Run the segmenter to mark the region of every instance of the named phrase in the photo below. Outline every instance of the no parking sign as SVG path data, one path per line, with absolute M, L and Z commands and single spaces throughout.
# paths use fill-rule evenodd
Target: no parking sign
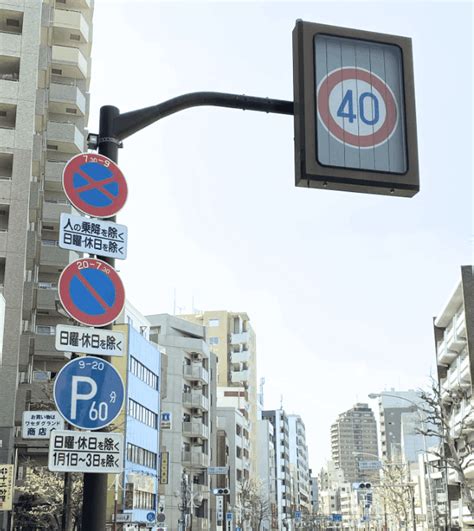
M 411 39 L 402 37 L 298 21 L 293 32 L 295 143 L 296 186 L 321 187 L 330 189 L 394 195 L 412 197 L 419 189 L 419 180 Z

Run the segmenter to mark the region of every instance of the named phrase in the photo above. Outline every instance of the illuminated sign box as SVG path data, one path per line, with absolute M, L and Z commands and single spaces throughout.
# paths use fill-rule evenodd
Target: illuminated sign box
M 295 140 L 296 186 L 412 197 L 419 191 L 419 182 L 412 49 L 410 38 L 297 21 L 293 34 Z

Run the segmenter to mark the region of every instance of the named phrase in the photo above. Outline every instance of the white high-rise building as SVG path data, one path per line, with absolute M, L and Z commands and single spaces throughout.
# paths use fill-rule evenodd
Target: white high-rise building
M 438 379 L 440 387 L 440 396 L 445 410 L 448 414 L 449 433 L 457 453 L 462 457 L 462 467 L 467 486 L 474 497 L 474 456 L 472 450 L 474 443 L 474 403 L 473 392 L 474 370 L 474 278 L 472 266 L 461 266 L 460 278 L 445 304 L 434 320 L 434 327 L 436 346 L 436 355 Z M 457 471 L 448 467 L 447 474 L 449 510 L 447 512 L 451 517 L 450 526 L 456 521 L 461 527 L 474 525 L 474 518 L 466 504 L 466 493 L 461 487 L 461 479 Z
M 308 449 L 306 441 L 306 434 L 304 422 L 299 415 L 288 415 L 289 435 L 289 444 L 290 442 L 289 455 L 290 467 L 294 473 L 293 481 L 296 494 L 294 502 L 298 511 L 308 515 L 311 514 L 311 500 L 310 481 L 308 461 Z

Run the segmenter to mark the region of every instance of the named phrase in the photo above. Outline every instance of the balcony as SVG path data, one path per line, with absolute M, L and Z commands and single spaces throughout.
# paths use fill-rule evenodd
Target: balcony
M 53 28 L 53 43 L 67 46 L 85 44 L 90 41 L 90 27 L 82 13 L 78 11 L 63 10 L 59 9 L 54 9 Z
M 7 248 L 8 236 L 8 231 L 4 229 L 0 229 L 0 254 L 1 256 L 5 256 Z
M 45 169 L 45 180 L 46 188 L 52 190 L 58 191 L 62 190 L 62 175 L 65 164 L 64 162 L 59 162 L 47 161 Z
M 248 381 L 249 376 L 249 372 L 246 368 L 245 370 L 236 371 L 232 371 L 231 374 L 231 379 L 232 383 L 239 383 Z
M 1 45 L 2 53 L 8 56 L 19 56 L 21 51 L 21 46 L 22 38 L 21 34 L 7 33 L 1 32 Z
M 207 468 L 209 465 L 209 456 L 205 454 L 199 448 L 201 447 L 197 447 L 189 451 L 182 451 L 182 457 L 183 465 L 186 466 Z
M 60 248 L 57 241 L 53 240 L 41 240 L 40 261 L 40 265 L 43 267 L 50 267 L 55 270 L 66 267 L 71 262 L 79 258 L 79 253 Z
M 203 410 L 208 412 L 209 406 L 209 402 L 208 398 L 204 396 L 201 392 L 195 392 L 193 391 L 189 393 L 183 393 L 183 405 L 190 408 L 195 408 Z
M 182 432 L 184 436 L 197 438 L 208 439 L 209 435 L 209 428 L 201 422 L 197 421 L 193 421 L 189 422 L 183 422 Z
M 241 333 L 231 333 L 230 336 L 230 343 L 233 344 L 247 343 L 249 338 L 249 333 L 247 332 L 243 332 Z
M 84 149 L 84 136 L 74 123 L 65 123 L 49 121 L 47 127 L 47 149 L 50 150 L 76 154 L 81 153 Z
M 72 213 L 72 208 L 69 202 L 65 199 L 61 200 L 51 199 L 44 199 L 43 203 L 43 207 L 42 214 L 43 223 L 50 224 L 54 224 L 59 225 L 60 217 L 62 213 Z
M 51 83 L 49 97 L 49 111 L 53 113 L 80 116 L 84 116 L 86 109 L 86 99 L 84 95 L 77 86 L 57 83 Z
M 17 82 L 10 80 L 5 79 L 0 77 L 0 94 L 2 94 L 2 98 L 6 100 L 17 100 L 18 98 L 19 86 Z
M 190 365 L 184 365 L 184 377 L 191 381 L 198 381 L 204 384 L 208 384 L 209 378 L 208 371 L 199 364 L 193 363 Z
M 462 311 L 457 314 L 456 314 L 454 322 L 455 324 L 455 332 L 458 337 L 462 338 L 466 338 L 467 336 L 466 330 L 465 313 Z
M 467 353 L 460 357 L 459 365 L 459 369 L 461 384 L 463 386 L 469 386 L 471 382 L 470 365 L 470 361 Z
M 58 300 L 58 294 L 57 289 L 53 288 L 42 288 L 41 285 L 45 283 L 40 282 L 38 286 L 37 293 L 37 309 L 41 310 L 54 311 L 56 310 L 56 300 Z
M 448 365 L 457 357 L 457 353 L 447 348 L 447 344 L 446 341 L 440 341 L 438 344 L 437 356 L 438 360 L 438 364 L 444 365 Z
M 231 362 L 234 363 L 248 363 L 250 358 L 250 353 L 247 349 L 239 352 L 232 352 L 231 355 Z
M 86 79 L 88 76 L 88 64 L 87 60 L 79 49 L 65 46 L 53 45 L 52 48 L 52 73 L 66 77 L 78 79 Z
M 35 356 L 46 358 L 50 357 L 62 358 L 63 354 L 57 351 L 55 347 L 55 332 L 54 327 L 49 327 L 51 328 L 50 333 L 46 333 L 46 327 L 38 327 L 42 333 L 38 333 L 33 337 L 35 337 L 34 344 L 34 352 Z

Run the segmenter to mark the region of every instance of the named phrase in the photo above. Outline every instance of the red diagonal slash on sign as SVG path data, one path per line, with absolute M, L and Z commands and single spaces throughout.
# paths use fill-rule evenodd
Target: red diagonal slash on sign
M 63 171 L 63 186 L 66 196 L 75 208 L 88 215 L 101 218 L 106 218 L 114 216 L 120 211 L 126 201 L 128 193 L 127 184 L 122 172 L 114 162 L 103 155 L 83 153 L 72 158 L 66 165 Z M 97 166 L 103 166 L 102 170 L 97 173 L 106 178 L 102 180 L 95 180 L 94 171 L 82 170 L 83 164 L 90 164 L 92 169 Z M 106 187 L 112 185 L 117 185 L 117 191 L 115 196 L 115 190 L 110 191 Z M 83 182 L 77 182 L 79 179 L 75 179 L 75 175 Z M 102 171 L 107 167 L 107 172 Z
M 103 187 L 107 184 L 112 183 L 117 181 L 117 178 L 114 176 L 100 181 L 96 181 L 90 177 L 87 173 L 83 172 L 80 168 L 75 172 L 80 174 L 84 179 L 88 181 L 89 184 L 84 185 L 76 188 L 76 192 L 80 194 L 82 192 L 92 189 L 98 189 L 105 195 L 114 201 L 116 198 L 116 196 L 112 194 L 106 189 Z

